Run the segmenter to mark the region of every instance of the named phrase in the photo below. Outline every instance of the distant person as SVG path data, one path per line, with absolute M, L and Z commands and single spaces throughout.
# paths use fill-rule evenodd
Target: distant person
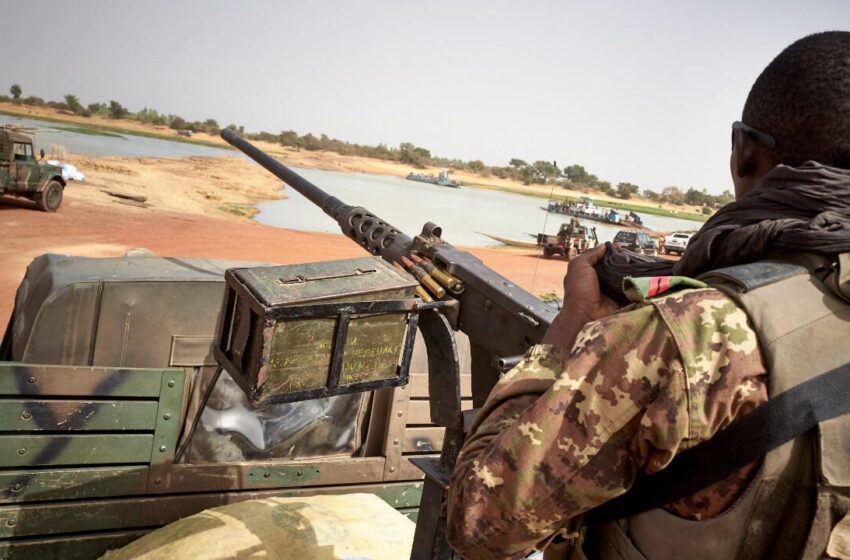
M 474 422 L 458 459 L 448 495 L 448 540 L 465 559 L 521 558 L 534 547 L 582 548 L 589 558 L 658 559 L 847 557 L 850 532 L 850 500 L 834 487 L 850 485 L 850 415 L 838 416 L 740 468 L 733 461 L 747 446 L 720 451 L 695 467 L 710 474 L 729 462 L 719 481 L 655 504 L 650 494 L 642 514 L 609 510 L 610 517 L 586 523 L 582 516 L 646 481 L 643 476 L 664 471 L 680 453 L 710 440 L 732 423 L 765 406 L 781 392 L 850 361 L 850 36 L 848 32 L 827 32 L 804 37 L 783 50 L 759 75 L 744 105 L 742 120 L 732 124 L 731 172 L 737 200 L 719 210 L 692 239 L 681 260 L 630 261 L 607 245 L 572 259 L 566 279 L 564 306 L 539 345 L 496 384 Z M 790 421 L 810 417 L 806 407 L 849 400 L 819 390 L 779 415 L 777 424 L 763 427 L 771 436 Z M 685 487 L 695 475 L 687 470 L 660 488 Z

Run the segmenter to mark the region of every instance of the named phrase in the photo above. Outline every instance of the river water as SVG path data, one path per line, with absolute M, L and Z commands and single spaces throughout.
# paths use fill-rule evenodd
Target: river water
M 483 234 L 531 242 L 538 232 L 554 233 L 568 217 L 548 213 L 540 207 L 548 205 L 545 199 L 489 190 L 465 188 L 456 189 L 407 180 L 392 176 L 298 169 L 298 173 L 347 204 L 362 206 L 411 236 L 418 234 L 427 221 L 435 222 L 443 228 L 443 238 L 452 244 L 470 246 L 500 245 Z M 49 153 L 53 144 L 61 144 L 67 152 L 103 156 L 168 157 L 237 155 L 247 159 L 241 152 L 123 134 L 120 138 L 82 134 L 59 129 L 57 124 L 0 115 L 0 124 L 9 124 L 36 129 L 36 151 L 42 148 Z M 260 212 L 255 219 L 263 224 L 306 231 L 339 233 L 339 228 L 333 220 L 291 188 L 287 187 L 282 191 L 288 199 L 257 203 Z M 660 231 L 693 230 L 701 226 L 701 222 L 643 214 L 642 218 L 647 227 Z M 600 241 L 611 241 L 619 228 L 593 222 L 586 223 L 596 227 Z

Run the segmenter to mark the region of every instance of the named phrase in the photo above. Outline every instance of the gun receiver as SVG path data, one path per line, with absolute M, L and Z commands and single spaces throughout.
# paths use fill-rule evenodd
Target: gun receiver
M 500 360 L 523 353 L 532 345 L 538 343 L 556 314 L 556 310 L 483 264 L 478 258 L 443 241 L 440 227 L 430 222 L 426 223 L 421 234 L 411 238 L 362 207 L 348 205 L 308 181 L 229 129 L 223 129 L 220 136 L 307 198 L 339 223 L 343 233 L 373 254 L 391 263 L 400 263 L 412 253 L 427 257 L 437 266 L 462 283 L 463 290 L 449 291 L 447 296 L 459 300 L 457 315 L 451 318 L 452 326 L 466 333 L 470 340 L 473 401 L 476 407 L 481 406 L 498 378 Z

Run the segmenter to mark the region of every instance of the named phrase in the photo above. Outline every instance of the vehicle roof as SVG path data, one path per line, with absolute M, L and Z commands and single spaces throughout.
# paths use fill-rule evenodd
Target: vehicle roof
M 260 266 L 268 264 L 243 261 L 194 258 L 144 257 L 90 258 L 51 254 L 46 254 L 35 258 L 29 266 L 16 296 L 15 308 L 0 348 L 0 359 L 8 359 L 15 341 L 15 334 L 29 331 L 47 297 L 66 287 L 87 283 L 211 282 L 224 283 L 224 271 L 229 268 Z
M 12 130 L 0 128 L 0 143 L 5 144 L 6 141 L 12 142 L 16 142 L 33 143 L 34 139 L 31 135 L 26 134 Z

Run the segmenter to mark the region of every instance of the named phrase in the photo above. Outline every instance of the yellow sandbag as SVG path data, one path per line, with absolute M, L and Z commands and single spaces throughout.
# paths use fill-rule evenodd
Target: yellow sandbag
M 158 529 L 120 549 L 106 553 L 102 560 L 171 560 L 220 559 L 341 560 L 345 559 L 400 560 L 410 558 L 415 524 L 374 494 L 348 494 L 290 498 L 273 498 L 247 501 L 210 509 Z

